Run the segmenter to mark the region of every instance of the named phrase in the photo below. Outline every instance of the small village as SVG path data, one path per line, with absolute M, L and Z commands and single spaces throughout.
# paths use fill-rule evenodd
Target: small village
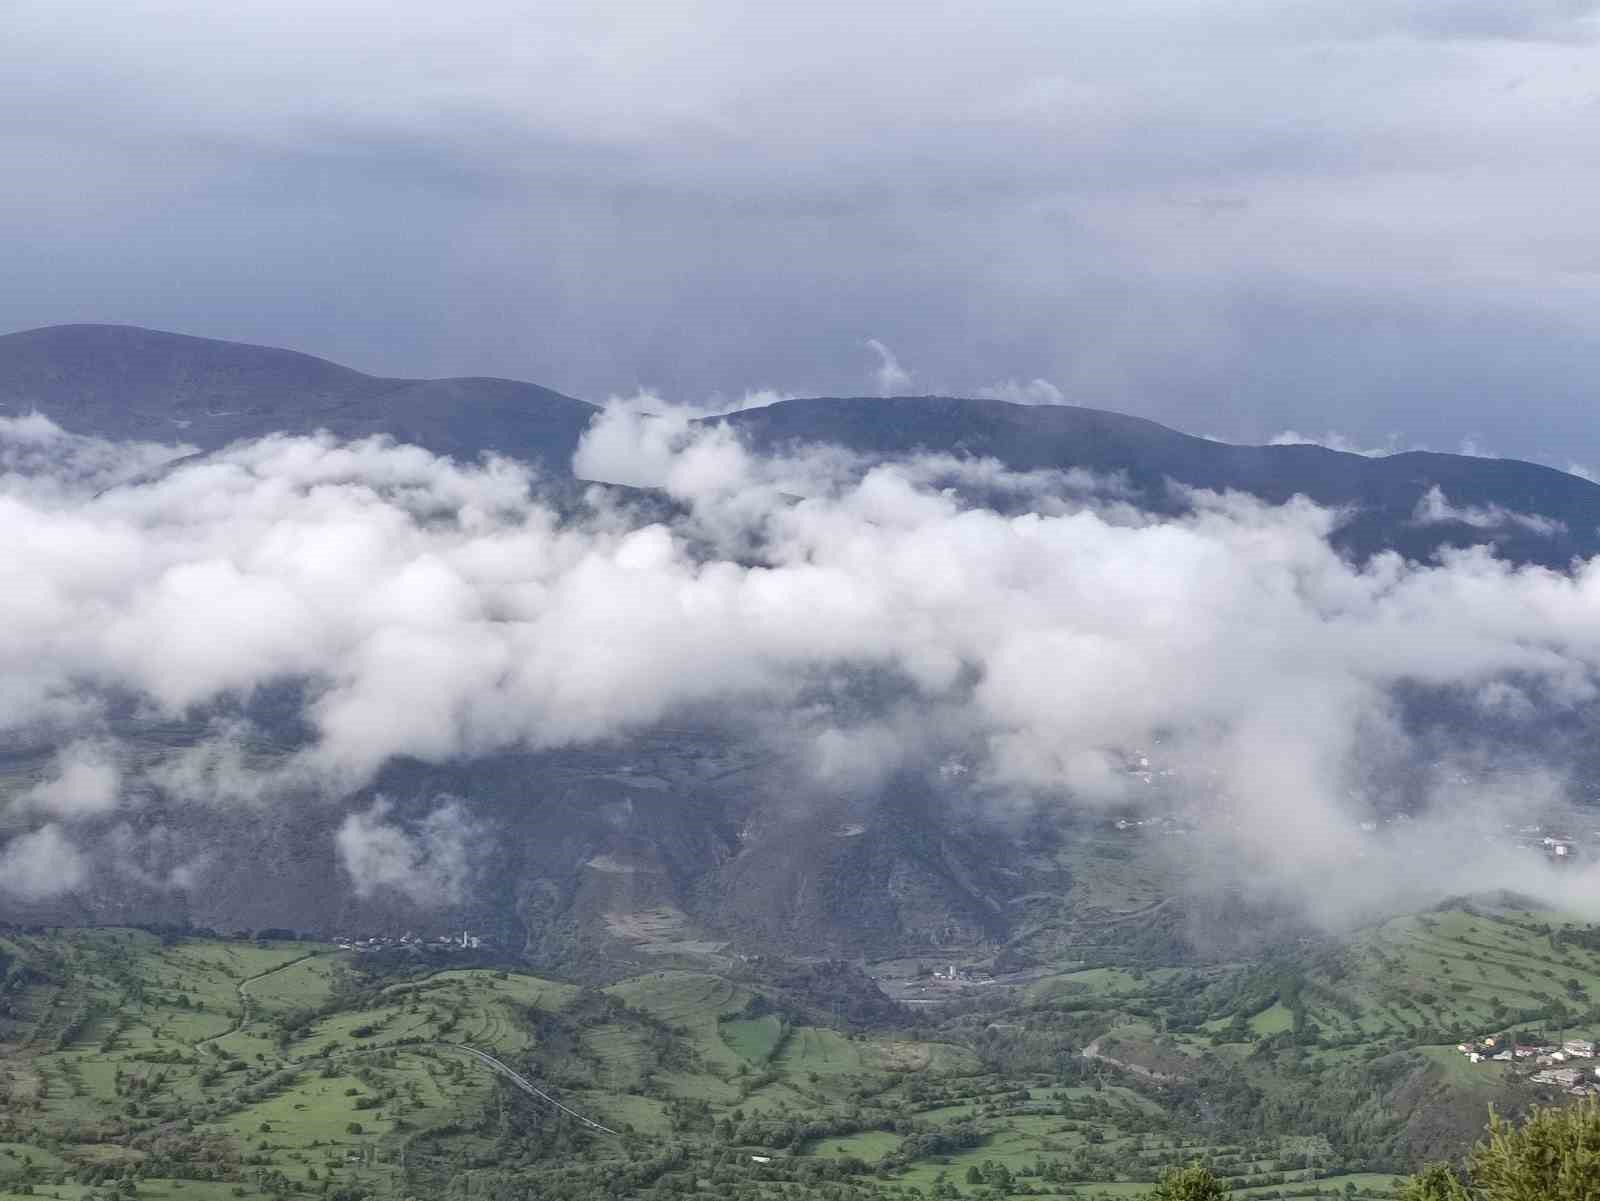
M 883 976 L 878 978 L 879 986 L 893 999 L 908 1005 L 933 1005 L 950 1000 L 952 996 L 965 990 L 996 985 L 1003 982 L 991 972 L 960 967 L 952 963 L 942 966 L 918 965 L 915 971 L 905 975 Z
M 981 985 L 989 985 L 996 982 L 993 974 L 985 971 L 960 968 L 953 964 L 949 964 L 943 970 L 935 968 L 923 978 L 943 987 Z
M 1585 1039 L 1568 1039 L 1558 1044 L 1523 1043 L 1508 1035 L 1491 1035 L 1474 1041 L 1457 1044 L 1457 1049 L 1473 1064 L 1496 1062 L 1534 1068 L 1528 1078 L 1534 1083 L 1558 1087 L 1576 1096 L 1600 1092 L 1600 1065 L 1596 1065 L 1596 1043 Z
M 442 934 L 428 939 L 407 931 L 398 937 L 383 935 L 360 937 L 338 936 L 333 940 L 341 950 L 365 953 L 388 951 L 405 951 L 414 953 L 435 952 L 448 953 L 482 949 L 491 945 L 488 941 L 464 929 L 460 934 Z

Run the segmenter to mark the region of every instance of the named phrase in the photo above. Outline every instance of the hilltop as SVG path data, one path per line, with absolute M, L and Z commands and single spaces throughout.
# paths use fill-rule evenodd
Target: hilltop
M 205 450 L 272 433 L 307 434 L 322 428 L 344 439 L 382 434 L 445 454 L 470 458 L 487 449 L 565 469 L 579 436 L 595 410 L 589 404 L 533 384 L 497 378 L 401 379 L 372 376 L 303 353 L 126 326 L 85 324 L 54 326 L 0 336 L 0 415 L 40 411 L 70 431 L 112 439 L 186 443 Z

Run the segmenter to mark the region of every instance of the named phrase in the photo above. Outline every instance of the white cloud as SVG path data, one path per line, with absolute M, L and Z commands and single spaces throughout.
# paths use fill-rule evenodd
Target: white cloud
M 1434 485 L 1420 498 L 1413 513 L 1413 522 L 1420 525 L 1452 523 L 1464 524 L 1481 530 L 1520 528 L 1540 536 L 1549 537 L 1566 531 L 1565 523 L 1538 515 L 1515 512 L 1498 505 L 1480 506 L 1460 506 L 1452 504 L 1439 486 Z
M 56 824 L 46 824 L 32 831 L 16 836 L 0 847 L 0 891 L 26 901 L 47 900 L 72 891 L 84 883 L 88 874 L 88 860 Z
M 977 397 L 999 400 L 1015 404 L 1032 405 L 1057 405 L 1065 403 L 1065 397 L 1061 390 L 1049 381 L 1041 378 L 1036 378 L 1024 383 L 1016 380 L 1009 380 L 979 388 L 975 393 Z
M 1265 444 L 1274 446 L 1287 445 L 1316 445 L 1341 452 L 1357 454 L 1366 457 L 1383 457 L 1409 450 L 1421 450 L 1427 448 L 1418 446 L 1401 446 L 1397 435 L 1391 435 L 1384 445 L 1376 447 L 1364 446 L 1357 440 L 1332 430 L 1320 435 L 1307 435 L 1294 430 L 1284 430 L 1271 436 Z
M 62 820 L 99 816 L 115 808 L 119 799 L 121 773 L 110 748 L 103 743 L 84 742 L 72 744 L 59 752 L 53 775 L 20 795 L 15 806 L 18 810 L 43 813 Z
M 96 438 L 68 433 L 44 415 L 35 411 L 16 418 L 0 416 L 0 482 L 8 493 L 57 492 L 62 489 L 104 488 L 152 473 L 167 464 L 196 450 L 193 446 L 134 442 L 112 443 Z
M 886 397 L 904 394 L 910 390 L 912 383 L 911 373 L 903 368 L 892 350 L 879 339 L 869 337 L 864 344 L 878 356 L 879 364 L 874 373 L 874 379 L 879 394 Z
M 357 895 L 364 897 L 385 889 L 399 893 L 420 906 L 457 904 L 466 896 L 475 839 L 482 837 L 482 831 L 468 816 L 459 801 L 446 800 L 417 821 L 405 826 L 393 817 L 393 804 L 380 797 L 366 810 L 348 815 L 336 834 L 337 849 Z

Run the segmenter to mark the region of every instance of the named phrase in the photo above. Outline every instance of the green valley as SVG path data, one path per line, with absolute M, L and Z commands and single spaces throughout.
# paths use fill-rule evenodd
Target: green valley
M 1600 930 L 1499 897 L 1391 920 L 1341 939 L 1297 939 L 1248 962 L 1070 964 L 1017 981 L 976 971 L 923 990 L 933 1001 L 886 1008 L 873 1022 L 835 1019 L 830 994 L 866 981 L 851 965 L 745 962 L 711 971 L 685 960 L 652 972 L 623 969 L 609 984 L 545 979 L 484 953 L 467 960 L 401 951 L 365 955 L 321 943 L 125 929 L 11 930 L 0 939 L 0 1197 L 218 1199 L 244 1196 L 357 1198 L 806 1197 L 1142 1197 L 1165 1169 L 1199 1159 L 1243 1197 L 1389 1197 L 1396 1176 L 1426 1159 L 1459 1156 L 1478 1134 L 1491 1102 L 1508 1112 L 1557 1095 L 1518 1063 L 1468 1062 L 1455 1044 L 1496 1031 L 1556 1042 L 1600 1027 Z M 899 962 L 883 970 L 936 983 L 944 965 Z M 531 1093 L 465 1050 L 483 1051 L 536 1089 Z

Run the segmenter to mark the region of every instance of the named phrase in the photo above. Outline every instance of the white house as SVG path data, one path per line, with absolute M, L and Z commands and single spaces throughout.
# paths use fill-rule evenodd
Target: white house
M 1555 1084 L 1570 1088 L 1578 1083 L 1581 1073 L 1577 1068 L 1565 1068 L 1540 1072 L 1533 1075 L 1533 1080 L 1538 1083 Z

